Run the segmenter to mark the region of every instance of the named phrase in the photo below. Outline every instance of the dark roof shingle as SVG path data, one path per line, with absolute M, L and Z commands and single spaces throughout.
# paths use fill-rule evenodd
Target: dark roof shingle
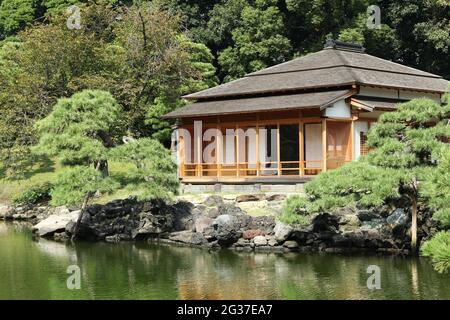
M 240 79 L 212 88 L 185 96 L 185 98 L 195 100 L 250 95 L 273 92 L 293 91 L 313 88 L 330 87 L 335 87 L 352 84 L 370 85 L 393 88 L 443 93 L 447 91 L 449 82 L 436 75 L 412 68 L 363 53 L 332 49 L 324 49 L 324 50 L 284 63 L 252 73 Z
M 355 92 L 351 90 L 336 90 L 338 91 L 315 92 L 298 94 L 282 95 L 263 97 L 248 98 L 214 101 L 197 102 L 186 106 L 176 110 L 163 116 L 163 118 L 175 118 L 199 116 L 203 116 L 220 115 L 237 113 L 258 112 L 276 110 L 282 110 L 312 108 L 321 108 L 326 107 L 335 101 L 349 96 Z

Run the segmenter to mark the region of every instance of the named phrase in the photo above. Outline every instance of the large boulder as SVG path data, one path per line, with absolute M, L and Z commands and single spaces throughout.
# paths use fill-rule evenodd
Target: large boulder
M 181 201 L 176 203 L 173 207 L 174 207 L 174 213 L 173 226 L 175 231 L 190 230 L 195 230 L 194 220 L 197 215 L 193 214 L 194 208 L 193 204 L 185 201 Z
M 214 220 L 208 217 L 202 216 L 200 217 L 198 217 L 195 221 L 195 231 L 201 233 L 207 228 L 213 225 Z
M 263 194 L 243 194 L 245 195 L 241 195 L 237 196 L 235 201 L 239 203 L 240 202 L 247 202 L 260 201 L 265 200 L 265 195 Z
M 256 246 L 263 246 L 267 245 L 268 242 L 267 241 L 266 237 L 261 235 L 259 235 L 253 238 L 253 242 L 255 245 Z
M 250 230 L 251 229 L 258 229 L 263 231 L 267 234 L 269 234 L 273 233 L 276 222 L 274 216 L 256 216 L 258 217 L 253 217 L 249 225 Z
M 293 231 L 293 227 L 280 221 L 277 221 L 275 226 L 274 228 L 274 232 L 275 240 L 279 242 L 283 242 L 287 240 Z
M 397 208 L 386 218 L 386 222 L 393 228 L 396 226 L 400 225 L 404 225 L 408 223 L 409 222 L 409 218 L 404 209 L 402 208 Z
M 154 235 L 158 235 L 162 233 L 167 232 L 172 230 L 173 221 L 173 217 L 169 215 L 155 215 L 147 212 L 145 213 L 141 213 L 140 216 L 139 224 L 137 228 L 133 230 L 131 235 L 133 239 L 151 236 Z
M 188 244 L 195 245 L 200 245 L 208 243 L 202 233 L 194 232 L 187 230 L 185 231 L 181 231 L 175 232 L 170 234 L 169 237 L 170 240 Z
M 261 230 L 257 229 L 251 229 L 249 230 L 245 230 L 242 234 L 242 238 L 247 239 L 252 239 L 256 237 L 257 236 L 264 236 L 265 234 L 265 232 Z
M 242 209 L 234 204 L 230 203 L 231 204 L 227 203 L 226 204 L 222 204 L 218 206 L 219 215 L 244 215 L 245 213 Z
M 15 212 L 14 208 L 12 206 L 8 205 L 0 205 L 0 219 L 11 219 L 13 216 Z
M 208 196 L 203 202 L 203 205 L 208 206 L 206 207 L 217 206 L 222 205 L 224 202 L 222 197 L 218 195 L 210 195 L 212 196 Z
M 77 211 L 69 212 L 62 214 L 53 214 L 37 224 L 31 229 L 42 237 L 53 235 L 54 233 L 59 232 L 65 231 L 67 224 L 76 222 L 80 214 L 80 211 Z
M 216 218 L 213 223 L 214 228 L 215 232 L 215 237 L 218 241 L 220 245 L 228 245 L 233 243 L 237 241 L 240 237 L 243 229 L 247 227 L 252 217 L 246 216 L 237 216 L 229 214 L 223 214 Z

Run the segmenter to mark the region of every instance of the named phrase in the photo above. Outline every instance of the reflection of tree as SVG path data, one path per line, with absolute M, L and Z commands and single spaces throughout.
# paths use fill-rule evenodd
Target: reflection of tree
M 450 277 L 436 273 L 427 260 L 395 257 L 361 256 L 346 256 L 326 254 L 308 254 L 242 253 L 226 250 L 216 251 L 165 245 L 152 245 L 145 243 L 122 243 L 116 244 L 79 242 L 73 245 L 44 240 L 33 242 L 31 233 L 24 231 L 21 227 L 8 225 L 6 233 L 0 233 L 0 299 L 53 299 L 236 299 L 377 299 L 450 298 Z M 71 291 L 66 288 L 66 268 L 72 264 L 78 264 L 82 273 L 82 289 Z M 368 275 L 366 271 L 369 265 L 378 265 L 381 269 L 381 290 L 369 290 L 366 286 Z M 6 226 L 0 223 L 1 231 Z

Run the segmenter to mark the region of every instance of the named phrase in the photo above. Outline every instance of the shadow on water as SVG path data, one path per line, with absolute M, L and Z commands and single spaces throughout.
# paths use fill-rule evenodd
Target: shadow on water
M 450 275 L 441 275 L 435 272 L 428 260 L 387 256 L 347 256 L 327 254 L 310 254 L 238 253 L 230 250 L 210 251 L 193 248 L 142 243 L 88 243 L 66 244 L 42 239 L 34 240 L 28 225 L 0 223 L 0 299 L 234 299 L 450 299 Z M 81 269 L 81 290 L 67 290 L 67 266 L 76 264 Z M 370 265 L 378 265 L 381 270 L 381 290 L 369 290 L 366 284 L 368 276 L 366 268 Z

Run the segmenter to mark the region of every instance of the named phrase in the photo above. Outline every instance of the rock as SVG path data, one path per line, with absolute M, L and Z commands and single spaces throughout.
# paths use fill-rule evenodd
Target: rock
M 228 204 L 222 204 L 218 206 L 219 216 L 222 215 L 241 215 L 245 214 L 242 210 L 242 209 L 232 203 L 230 204 L 226 203 Z
M 357 212 L 357 216 L 360 221 L 368 221 L 380 218 L 380 215 L 377 213 L 371 210 L 366 209 L 362 209 Z
M 285 241 L 283 245 L 285 247 L 289 249 L 295 249 L 299 247 L 298 243 L 295 241 L 289 240 L 291 241 Z
M 212 208 L 210 209 L 209 209 L 208 213 L 208 217 L 214 219 L 218 217 L 219 216 L 219 212 L 218 208 Z
M 216 240 L 216 231 L 213 226 L 210 226 L 203 229 L 203 235 L 207 241 L 212 241 Z
M 70 222 L 76 222 L 78 218 L 80 211 L 68 212 L 67 208 L 67 214 L 54 214 L 50 216 L 44 220 L 33 226 L 32 230 L 36 232 L 42 237 L 51 235 L 57 232 L 65 231 L 66 225 Z M 63 210 L 59 212 L 64 212 Z
M 173 224 L 173 220 L 172 216 L 168 215 L 156 215 L 149 213 L 141 213 L 140 218 L 139 224 L 137 228 L 133 230 L 132 234 L 132 238 L 140 238 L 149 236 L 156 235 L 172 230 Z
M 205 228 L 212 226 L 214 220 L 208 217 L 201 216 L 203 217 L 198 217 L 195 221 L 195 231 L 201 233 L 203 232 Z
M 273 247 L 277 245 L 278 243 L 274 237 L 273 236 L 272 236 L 265 237 L 269 240 L 267 242 L 269 246 Z
M 228 214 L 223 214 L 225 215 L 221 215 L 215 219 L 213 224 L 215 231 L 215 237 L 221 245 L 226 245 L 231 244 L 237 241 L 240 237 L 242 233 L 241 230 L 241 224 L 238 220 L 237 216 L 232 215 Z
M 265 194 L 249 194 L 247 195 L 241 195 L 237 196 L 235 201 L 239 203 L 240 202 L 260 201 L 265 200 Z
M 170 240 L 184 243 L 194 245 L 200 245 L 205 244 L 208 242 L 207 241 L 203 235 L 203 234 L 197 232 L 187 231 L 179 231 L 170 234 L 169 237 Z
M 265 234 L 265 232 L 261 230 L 257 229 L 252 229 L 248 230 L 245 230 L 242 234 L 242 238 L 247 239 L 252 239 L 257 236 L 264 236 Z
M 222 197 L 218 195 L 210 195 L 212 196 L 208 196 L 203 202 L 203 205 L 208 206 L 206 207 L 216 206 L 216 207 L 223 204 L 224 202 Z
M 267 195 L 266 200 L 270 202 L 273 201 L 283 201 L 287 199 L 286 195 L 280 194 L 274 194 L 269 196 L 268 197 Z
M 243 247 L 248 246 L 250 245 L 250 241 L 246 239 L 242 238 L 239 238 L 237 242 L 233 244 L 233 247 Z
M 253 237 L 253 242 L 255 245 L 256 246 L 263 246 L 267 245 L 267 238 L 266 240 L 265 236 L 260 235 Z
M 258 229 L 263 231 L 267 234 L 273 233 L 274 228 L 276 223 L 275 218 L 276 217 L 270 216 L 256 216 L 258 217 L 253 217 L 251 223 L 249 224 L 249 228 L 252 229 Z
M 382 228 L 385 224 L 385 220 L 381 218 L 376 218 L 378 219 L 375 219 L 367 221 L 363 221 L 363 222 L 360 229 L 362 230 L 366 230 L 377 229 Z
M 337 232 L 339 228 L 338 219 L 339 218 L 334 215 L 330 215 L 329 213 L 318 214 L 312 221 L 313 227 L 313 232 L 326 232 L 330 231 L 333 232 Z
M 291 226 L 280 221 L 277 221 L 275 226 L 274 229 L 274 234 L 275 238 L 278 242 L 282 242 L 288 239 L 288 238 L 291 234 L 293 230 L 293 229 Z
M 183 201 L 179 201 L 174 206 L 175 212 L 173 221 L 173 225 L 174 231 L 191 230 L 195 230 L 195 218 L 200 214 L 195 214 L 195 208 L 193 211 L 193 204 Z
M 121 241 L 119 240 L 121 240 L 119 235 L 117 233 L 116 235 L 108 236 L 105 237 L 105 241 L 108 242 L 113 243 L 117 243 Z
M 404 209 L 400 208 L 396 208 L 386 219 L 386 221 L 391 227 L 392 228 L 395 226 L 400 225 L 404 225 L 408 223 L 409 222 L 409 218 Z
M 56 215 L 65 215 L 70 213 L 69 209 L 65 206 L 58 206 L 60 207 L 55 207 L 53 210 L 53 214 Z
M 0 219 L 12 219 L 13 215 L 14 215 L 15 211 L 13 207 L 9 205 L 0 205 Z
M 357 215 L 353 214 L 345 214 L 338 217 L 338 224 L 340 225 L 344 225 L 353 227 L 357 227 L 360 226 L 361 222 Z

